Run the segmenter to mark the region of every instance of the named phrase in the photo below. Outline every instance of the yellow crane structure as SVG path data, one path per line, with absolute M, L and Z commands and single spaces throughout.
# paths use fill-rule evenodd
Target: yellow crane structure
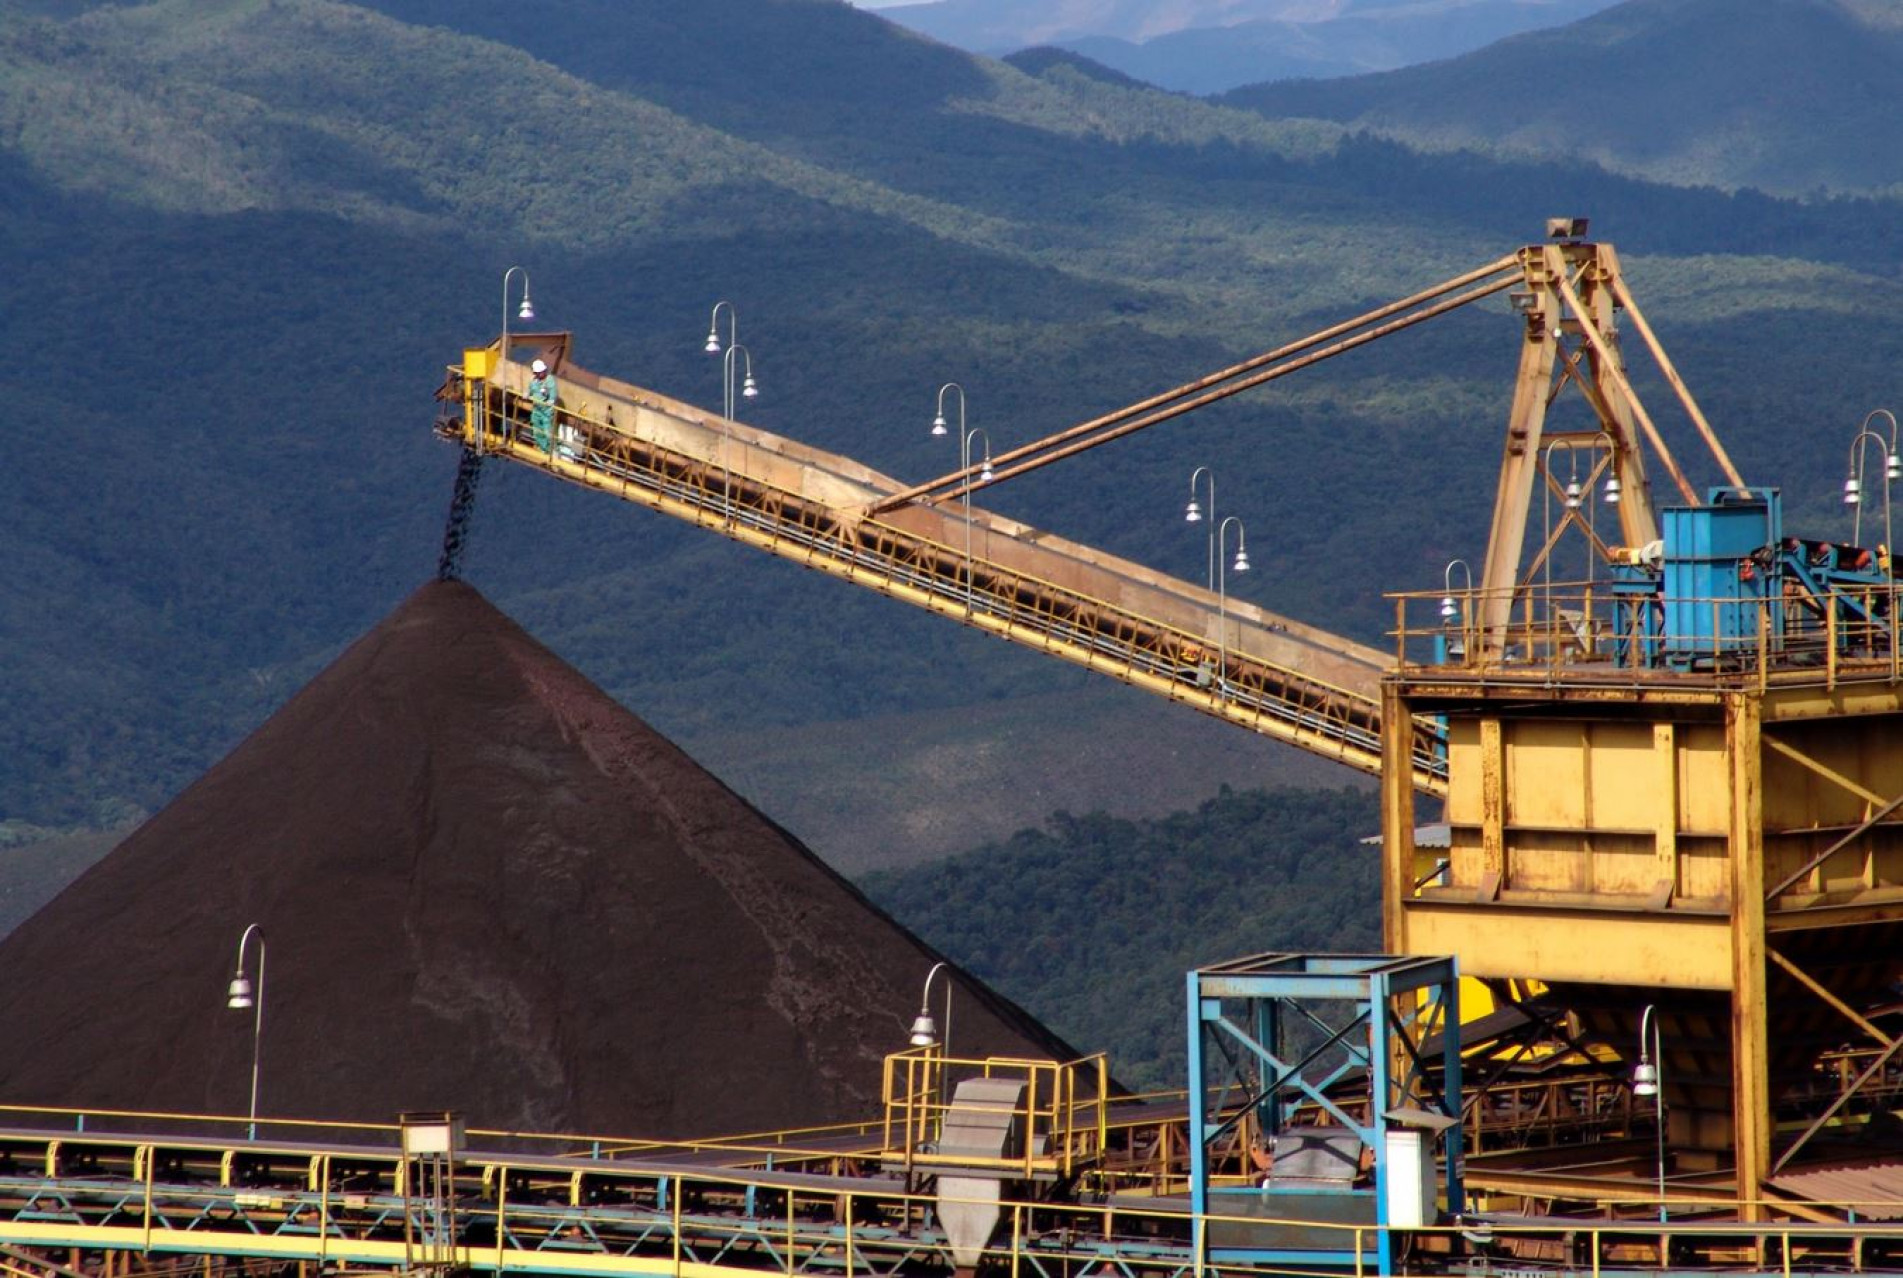
M 918 485 L 576 365 L 567 334 L 518 334 L 465 351 L 442 389 L 438 432 L 464 447 L 463 512 L 482 458 L 505 459 L 666 513 L 1382 777 L 1385 934 L 1394 955 L 1456 954 L 1464 975 L 1542 981 L 1588 1037 L 1646 1059 L 1660 1085 L 1658 1192 L 1732 1201 L 1748 1217 L 1815 1196 L 1789 1167 L 1800 1152 L 1857 1117 L 1903 1041 L 1877 1023 L 1903 955 L 1903 734 L 1895 583 L 1859 549 L 1784 536 L 1775 490 L 1747 488 L 1635 302 L 1612 246 L 1589 241 L 1583 219 L 1554 219 L 1544 240 L 1417 294 L 1120 410 Z M 1396 596 L 1395 650 L 1382 652 L 970 505 L 991 486 L 1288 374 L 1471 302 L 1506 293 L 1520 328 L 1521 353 L 1482 578 L 1458 590 Z M 1632 386 L 1620 323 L 1637 333 L 1728 484 L 1700 495 Z M 540 445 L 528 427 L 528 357 L 551 363 L 562 382 L 561 429 Z M 1416 795 L 1444 798 L 1448 847 L 1416 848 Z M 1495 1186 L 1538 1198 L 1564 1198 L 1577 1176 L 1512 1174 Z M 1584 579 L 1552 581 L 1559 543 L 1570 535 L 1586 548 Z M 1833 1077 L 1819 1071 L 1824 1054 L 1862 1044 L 1876 1049 Z M 1595 492 L 1617 505 L 1616 541 L 1588 518 Z M 1541 505 L 1564 512 L 1534 545 L 1530 512 Z M 1649 469 L 1668 478 L 1678 501 L 1654 504 Z

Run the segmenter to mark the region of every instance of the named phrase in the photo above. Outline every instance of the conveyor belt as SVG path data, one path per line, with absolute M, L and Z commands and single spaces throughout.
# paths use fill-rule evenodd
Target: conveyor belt
M 468 352 L 443 393 L 464 411 L 439 421 L 439 432 L 482 455 L 501 457 L 669 514 L 1086 667 L 1371 774 L 1383 764 L 1378 683 L 1389 662 L 1383 653 L 972 506 L 910 505 L 871 518 L 864 512 L 903 486 L 847 458 L 822 452 L 561 361 L 557 367 L 562 390 L 560 429 L 539 449 L 528 426 L 527 371 L 488 348 Z M 1446 758 L 1437 724 L 1417 722 L 1412 751 L 1415 787 L 1434 795 L 1446 792 Z M 551 338 L 546 351 L 559 360 L 567 340 Z M 511 353 L 536 339 L 516 336 Z

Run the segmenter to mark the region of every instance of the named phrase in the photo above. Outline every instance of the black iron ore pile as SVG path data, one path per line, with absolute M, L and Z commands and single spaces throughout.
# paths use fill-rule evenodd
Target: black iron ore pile
M 882 1056 L 903 1046 L 935 955 L 796 841 L 461 583 L 435 582 L 417 591 L 223 760 L 0 946 L 0 1103 L 240 1114 L 247 1110 L 253 1055 L 253 1015 L 225 1005 L 242 931 L 258 923 L 265 957 L 259 1108 L 261 1115 L 386 1122 L 405 1110 L 460 1110 L 473 1127 L 659 1137 L 717 1135 L 876 1116 Z M 1071 1050 L 1013 1004 L 954 969 L 952 1052 L 1064 1058 Z

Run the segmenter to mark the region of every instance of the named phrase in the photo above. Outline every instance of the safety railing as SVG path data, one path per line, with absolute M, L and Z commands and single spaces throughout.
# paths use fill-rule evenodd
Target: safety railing
M 18 1128 L 24 1138 L 70 1136 L 83 1144 L 88 1137 L 118 1138 L 129 1131 L 146 1131 L 158 1142 L 203 1142 L 207 1148 L 248 1150 L 261 1158 L 276 1149 L 300 1149 L 314 1141 L 353 1143 L 368 1148 L 387 1146 L 392 1159 L 399 1153 L 402 1128 L 396 1124 L 260 1115 L 189 1114 L 163 1111 L 0 1104 L 0 1129 Z M 765 1165 L 811 1158 L 836 1158 L 853 1147 L 870 1154 L 879 1143 L 881 1128 L 877 1119 L 856 1122 L 694 1139 L 638 1140 L 601 1134 L 529 1132 L 503 1128 L 467 1128 L 465 1135 L 472 1150 L 526 1150 L 555 1157 L 592 1159 L 704 1153 L 734 1162 L 736 1154 Z M 249 1140 L 244 1134 L 255 1126 L 257 1137 Z
M 885 1112 L 885 1160 L 911 1176 L 916 1170 L 952 1167 L 1009 1171 L 1028 1179 L 1041 1173 L 1067 1178 L 1099 1160 L 1106 1146 L 1109 1078 L 1106 1057 L 1101 1053 L 1067 1062 L 1012 1058 L 946 1058 L 933 1046 L 889 1055 L 885 1060 L 882 1090 Z M 956 1099 L 957 1083 L 970 1078 L 1008 1080 L 1022 1085 L 1021 1098 L 1011 1109 L 1009 1123 L 1013 1136 L 996 1158 L 940 1152 L 939 1142 Z
M 1471 1096 L 1463 1111 L 1464 1151 L 1473 1156 L 1498 1150 L 1586 1143 L 1623 1136 L 1631 1129 L 1631 1092 L 1627 1079 L 1611 1076 L 1585 1076 L 1521 1082 L 1496 1082 Z
M 826 505 L 746 470 L 752 450 L 726 451 L 723 433 L 716 461 L 638 435 L 606 407 L 577 402 L 560 410 L 559 424 L 540 448 L 529 427 L 529 401 L 503 383 L 464 378 L 463 420 L 439 424 L 439 431 L 487 455 L 501 456 L 720 531 L 725 535 L 1080 664 L 1372 774 L 1382 770 L 1382 733 L 1378 700 L 1250 652 L 1239 642 L 1250 629 L 1233 613 L 1224 620 L 1239 641 L 1218 645 L 1202 634 L 900 526 Z M 1413 725 L 1412 755 L 1417 789 L 1446 792 L 1445 746 L 1438 724 L 1422 719 Z
M 949 1247 L 936 1216 L 946 1198 L 908 1193 L 901 1185 L 836 1178 L 726 1174 L 694 1170 L 652 1174 L 644 1194 L 577 1205 L 517 1198 L 507 1175 L 478 1192 L 459 1193 L 436 1215 L 420 1199 L 267 1185 L 218 1189 L 172 1184 L 154 1176 L 150 1159 L 141 1177 L 56 1180 L 0 1175 L 0 1243 L 14 1246 L 171 1254 L 238 1260 L 249 1257 L 332 1266 L 404 1267 L 413 1246 L 425 1245 L 457 1266 L 501 1273 L 674 1275 L 729 1270 L 794 1277 L 825 1273 L 885 1278 L 947 1267 Z M 1903 1260 L 1903 1225 L 1865 1219 L 1834 1223 L 1716 1218 L 1710 1199 L 1634 1192 L 1598 1196 L 1600 1218 L 1530 1219 L 1487 1213 L 1416 1227 L 1320 1221 L 1269 1208 L 1261 1215 L 1190 1215 L 1178 1204 L 1010 1202 L 979 1266 L 1018 1278 L 1067 1278 L 1096 1274 L 1149 1278 L 1215 1273 L 1260 1275 L 1314 1272 L 1305 1255 L 1332 1255 L 1336 1273 L 1419 1266 L 1454 1272 L 1550 1272 L 1583 1275 L 1615 1270 L 1685 1268 L 1783 1275 L 1831 1270 L 1894 1271 Z M 1838 1211 L 1889 1213 L 1894 1202 L 1831 1203 Z M 1778 1213 L 1785 1205 L 1767 1200 L 1727 1207 Z
M 1564 679 L 1637 683 L 1690 674 L 1732 685 L 1785 684 L 1834 686 L 1838 681 L 1903 680 L 1903 647 L 1899 646 L 1903 585 L 1836 587 L 1820 592 L 1794 588 L 1768 599 L 1751 593 L 1670 597 L 1603 581 L 1530 584 L 1509 592 L 1474 589 L 1394 593 L 1396 656 L 1403 672 Z

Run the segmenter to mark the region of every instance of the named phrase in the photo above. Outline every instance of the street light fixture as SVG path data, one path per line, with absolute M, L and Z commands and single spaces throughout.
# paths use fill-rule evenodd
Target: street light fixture
M 913 1047 L 929 1047 L 942 1044 L 948 1045 L 951 1013 L 951 980 L 947 978 L 945 984 L 944 1014 L 945 1028 L 942 1040 L 937 1025 L 930 1014 L 929 997 L 933 979 L 948 965 L 945 961 L 939 961 L 929 971 L 923 987 L 920 1010 L 911 1027 L 909 1041 Z
M 751 349 L 733 340 L 728 344 L 723 359 L 723 413 L 720 450 L 721 455 L 723 508 L 728 519 L 732 518 L 731 480 L 728 458 L 728 450 L 735 409 L 735 374 L 744 363 L 744 377 L 739 393 L 741 398 L 754 399 L 759 393 L 751 368 Z
M 722 508 L 724 516 L 730 520 L 732 516 L 730 471 L 727 458 L 729 434 L 734 412 L 736 356 L 744 356 L 744 376 L 740 391 L 741 398 L 752 399 L 759 394 L 751 369 L 751 352 L 737 341 L 737 310 L 730 301 L 721 298 L 711 308 L 709 329 L 703 348 L 706 354 L 723 354 L 723 347 L 719 331 L 719 319 L 722 309 L 726 311 L 729 323 L 722 364 L 723 414 L 719 447 L 719 459 L 722 475 Z
M 734 341 L 737 327 L 737 318 L 733 304 L 723 299 L 714 304 L 710 317 L 710 327 L 703 350 L 710 354 L 720 354 L 722 349 L 718 328 L 718 318 L 723 307 L 727 310 L 729 319 L 729 345 Z
M 1457 626 L 1464 631 L 1467 612 L 1473 592 L 1473 577 L 1471 567 L 1464 559 L 1456 558 L 1445 564 L 1443 576 L 1444 592 L 1438 608 L 1442 629 L 1436 636 L 1437 657 L 1440 663 L 1446 663 L 1453 653 L 1447 631 Z M 1452 578 L 1457 567 L 1464 575 L 1463 592 L 1459 599 L 1455 598 Z M 1465 647 L 1463 639 L 1462 651 L 1464 655 Z
M 498 371 L 510 361 L 509 320 L 509 286 L 511 277 L 520 272 L 522 279 L 522 294 L 517 316 L 522 320 L 534 320 L 535 314 L 530 297 L 530 279 L 526 268 L 516 265 L 506 269 L 502 279 L 501 335 L 499 347 Z
M 1853 524 L 1852 545 L 1860 545 L 1862 481 L 1865 468 L 1865 440 L 1875 440 L 1881 450 L 1887 448 L 1886 441 L 1876 431 L 1861 429 L 1851 444 L 1849 471 L 1844 487 L 1843 503 L 1853 507 Z M 1886 452 L 1884 495 L 1885 530 L 1883 544 L 1886 549 L 1893 546 L 1891 507 L 1891 461 L 1895 460 L 1892 454 Z
M 1662 1051 L 1659 1028 L 1653 1005 L 1647 1004 L 1642 1013 L 1639 1040 L 1639 1060 L 1633 1069 L 1631 1090 L 1634 1097 L 1651 1097 L 1654 1101 L 1657 1136 L 1657 1159 L 1658 1219 L 1661 1224 L 1667 1221 L 1665 1189 L 1665 1123 L 1662 1081 Z M 1650 1049 L 1648 1054 L 1648 1028 Z
M 1208 551 L 1207 588 L 1213 590 L 1215 586 L 1217 549 L 1216 542 L 1217 513 L 1213 470 L 1206 466 L 1199 466 L 1192 473 L 1189 480 L 1191 496 L 1185 512 L 1185 523 L 1208 522 Z M 1199 505 L 1196 498 L 1198 477 L 1206 478 L 1207 504 L 1206 513 Z
M 980 472 L 976 480 L 977 485 L 988 484 L 994 480 L 988 433 L 982 428 L 967 428 L 967 392 L 959 382 L 947 382 L 940 387 L 937 396 L 937 407 L 931 430 L 934 436 L 945 436 L 949 431 L 945 410 L 946 392 L 956 391 L 958 411 L 958 430 L 961 472 L 970 470 L 973 438 L 983 436 L 984 444 Z M 965 530 L 965 586 L 967 613 L 974 609 L 972 523 L 970 490 L 974 485 L 968 480 L 963 486 L 961 497 Z
M 254 1009 L 253 1060 L 251 1074 L 248 1139 L 256 1140 L 260 1068 L 266 949 L 265 940 L 259 924 L 251 923 L 242 933 L 238 952 L 235 975 L 228 987 L 227 1006 L 233 1010 Z M 245 969 L 245 956 L 249 942 L 256 934 L 258 951 L 255 986 Z
M 1227 516 L 1217 525 L 1217 590 L 1219 603 L 1218 620 L 1219 661 L 1216 672 L 1216 685 L 1219 700 L 1226 694 L 1227 675 L 1226 578 L 1228 567 L 1226 557 L 1226 536 L 1229 526 L 1233 524 L 1238 530 L 1238 549 L 1232 568 L 1239 573 L 1250 571 L 1250 566 L 1246 553 L 1246 527 L 1239 516 Z

